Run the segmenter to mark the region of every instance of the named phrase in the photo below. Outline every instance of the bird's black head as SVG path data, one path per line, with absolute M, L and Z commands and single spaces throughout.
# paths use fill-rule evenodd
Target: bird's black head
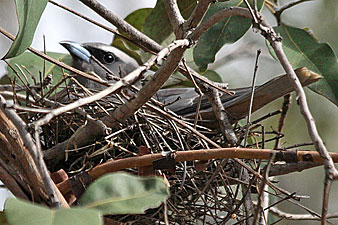
M 93 56 L 117 76 L 124 76 L 137 68 L 138 66 L 137 62 L 132 58 L 123 52 L 116 48 L 102 43 L 87 43 L 81 44 L 74 42 L 64 41 L 59 43 L 66 48 L 70 53 L 73 59 L 72 66 L 84 72 L 88 73 L 92 72 L 99 76 L 102 80 L 107 80 L 107 72 L 96 62 L 92 58 Z M 78 81 L 85 86 L 89 88 L 99 88 L 100 85 L 81 77 L 77 77 Z

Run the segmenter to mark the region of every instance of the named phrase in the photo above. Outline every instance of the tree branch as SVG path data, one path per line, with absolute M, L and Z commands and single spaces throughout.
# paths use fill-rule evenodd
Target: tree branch
M 297 1 L 291 2 L 282 7 L 277 10 L 276 10 L 274 14 L 277 20 L 277 23 L 280 24 L 281 22 L 281 14 L 286 10 L 294 6 L 304 2 L 311 1 L 313 0 L 299 0 Z
M 212 16 L 208 18 L 205 22 L 201 23 L 188 37 L 195 41 L 199 39 L 199 37 L 211 27 L 221 20 L 231 16 L 241 16 L 247 18 L 252 18 L 249 11 L 247 9 L 240 7 L 229 7 L 231 8 L 226 8 L 216 13 Z
M 171 52 L 168 58 L 156 73 L 152 76 L 151 80 L 147 82 L 131 101 L 130 101 L 118 108 L 108 116 L 104 117 L 103 120 L 104 123 L 111 127 L 115 127 L 118 123 L 123 122 L 132 115 L 143 105 L 162 87 L 165 82 L 169 77 L 176 69 L 178 65 L 181 60 L 186 49 L 190 45 L 190 41 L 186 40 L 179 40 L 175 41 L 162 51 L 167 53 Z
M 173 28 L 173 30 L 176 36 L 176 39 L 181 39 L 185 37 L 183 37 L 184 31 L 183 33 L 182 27 L 185 21 L 181 14 L 177 4 L 177 1 L 175 0 L 164 0 L 163 2 L 167 11 L 169 20 Z
M 221 147 L 213 149 L 191 150 L 181 151 L 177 151 L 173 154 L 176 162 L 200 160 L 223 159 L 230 158 L 253 159 L 270 159 L 272 154 L 276 153 L 276 160 L 281 161 L 285 161 L 296 160 L 296 162 L 301 162 L 307 156 L 311 155 L 312 162 L 317 163 L 322 163 L 323 161 L 317 151 L 278 151 L 271 149 L 260 149 L 238 148 L 219 148 Z M 153 161 L 164 157 L 160 152 L 156 154 L 149 154 L 121 159 L 107 162 L 99 165 L 89 171 L 88 172 L 92 179 L 94 180 L 107 173 L 116 172 L 124 169 L 148 166 L 152 165 Z M 63 194 L 64 194 L 70 191 L 70 187 L 67 181 L 57 184 Z M 249 167 L 248 170 L 260 179 L 264 179 L 263 177 Z M 338 161 L 338 153 L 330 153 L 337 163 Z M 273 174 L 273 170 L 270 169 L 269 176 L 279 174 Z M 265 181 L 269 186 L 272 182 Z M 241 160 L 241 166 L 243 163 Z
M 78 0 L 80 1 L 87 6 L 93 10 L 102 17 L 114 25 L 119 29 L 129 35 L 129 38 L 137 42 L 141 45 L 155 52 L 159 52 L 162 48 L 160 45 L 141 32 L 136 29 L 117 15 L 113 13 L 97 1 L 95 0 Z
M 194 10 L 188 19 L 187 19 L 183 25 L 183 30 L 188 31 L 186 30 L 191 30 L 197 27 L 200 23 L 207 11 L 211 3 L 210 4 L 210 0 L 199 0 Z
M 316 125 L 314 119 L 311 114 L 307 103 L 306 96 L 304 90 L 291 65 L 286 56 L 282 47 L 281 39 L 274 31 L 271 26 L 266 23 L 260 15 L 260 18 L 256 18 L 255 14 L 251 12 L 252 10 L 250 4 L 245 0 L 244 0 L 252 15 L 254 21 L 259 21 L 259 23 L 253 25 L 260 30 L 262 35 L 268 40 L 281 64 L 288 76 L 295 91 L 296 91 L 299 107 L 300 105 L 300 111 L 304 118 L 305 119 L 310 137 L 316 149 L 324 160 L 325 172 L 326 172 L 324 193 L 322 213 L 322 224 L 325 224 L 326 220 L 326 210 L 328 202 L 329 187 L 333 179 L 334 180 L 338 180 L 338 172 L 331 157 L 330 156 L 317 130 Z
M 44 198 L 44 191 L 48 192 L 48 197 L 52 204 L 57 207 L 61 207 L 62 206 L 67 207 L 68 205 L 61 195 L 58 192 L 55 185 L 49 176 L 47 168 L 45 164 L 42 159 L 42 153 L 38 151 L 30 134 L 28 133 L 26 124 L 22 120 L 14 111 L 6 108 L 6 100 L 0 95 L 0 109 L 9 119 L 15 126 L 17 130 L 19 136 L 22 140 L 29 153 L 25 158 L 22 158 L 22 163 L 29 164 L 24 168 L 29 170 L 30 175 L 36 175 L 27 177 L 31 178 L 31 184 L 37 185 L 36 189 L 39 194 Z M 21 156 L 24 155 L 24 152 L 22 148 L 16 150 L 23 151 L 17 155 Z M 33 162 L 25 163 L 31 156 L 33 158 Z M 41 183 L 41 178 L 44 185 L 44 187 Z
M 191 43 L 187 40 L 178 40 L 163 49 L 158 55 L 153 57 L 142 66 L 141 66 L 110 87 L 92 96 L 77 101 L 71 104 L 71 107 L 65 108 L 66 106 L 62 109 L 57 111 L 57 113 L 63 112 L 66 109 L 71 109 L 78 106 L 80 101 L 81 104 L 88 103 L 115 91 L 124 86 L 130 85 L 138 79 L 141 73 L 147 70 L 159 60 L 163 59 L 166 55 L 170 53 L 170 55 L 175 54 L 171 57 L 169 56 L 167 60 L 161 68 L 164 67 L 164 69 L 160 69 L 155 73 L 153 77 L 137 94 L 132 100 L 121 106 L 109 115 L 102 119 L 103 123 L 111 127 L 116 127 L 121 122 L 125 120 L 132 115 L 153 96 L 175 69 L 175 64 L 169 64 L 174 62 L 173 61 L 178 60 L 176 67 L 180 60 L 178 57 L 182 54 L 183 56 L 184 49 Z M 105 134 L 105 127 L 92 123 L 88 123 L 77 130 L 71 138 L 59 144 L 44 152 L 46 161 L 51 165 L 55 165 L 59 161 L 64 159 L 64 153 L 66 149 L 71 149 L 75 147 L 84 146 Z M 38 123 L 42 124 L 46 119 Z M 178 49 L 179 53 L 174 51 Z M 48 116 L 50 119 L 53 115 Z

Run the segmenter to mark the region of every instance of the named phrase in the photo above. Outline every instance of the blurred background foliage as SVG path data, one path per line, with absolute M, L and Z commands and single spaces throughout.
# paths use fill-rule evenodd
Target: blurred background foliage
M 216 57 L 216 62 L 209 67 L 222 75 L 223 81 L 228 83 L 231 88 L 250 86 L 253 72 L 256 50 L 261 48 L 263 53 L 259 60 L 259 66 L 257 83 L 260 84 L 278 74 L 283 74 L 282 68 L 269 54 L 264 39 L 258 34 L 249 29 L 245 36 L 235 43 L 223 47 Z M 88 42 L 95 41 L 107 43 L 111 43 L 112 39 L 111 34 L 96 27 L 52 5 L 48 4 L 38 27 L 32 47 L 43 50 L 43 34 L 46 38 L 47 51 L 66 53 L 65 50 L 57 43 L 63 40 L 71 40 L 81 42 Z M 282 22 L 297 27 L 310 29 L 320 42 L 328 42 L 336 54 L 338 53 L 338 5 L 336 0 L 315 0 L 302 3 L 282 13 Z M 319 167 L 305 171 L 275 178 L 280 181 L 280 186 L 292 192 L 296 191 L 300 195 L 308 195 L 312 197 L 307 200 L 302 200 L 303 204 L 320 213 L 321 207 L 324 176 L 324 169 Z M 306 89 L 310 109 L 316 121 L 319 132 L 329 151 L 337 152 L 338 124 L 338 108 L 326 99 Z M 287 117 L 283 132 L 286 136 L 281 140 L 286 146 L 310 141 L 304 119 L 300 114 L 293 94 L 292 104 Z M 137 0 L 117 1 L 102 0 L 101 2 L 123 18 L 138 8 L 155 7 L 155 1 L 141 1 Z M 17 27 L 14 3 L 10 0 L 0 0 L 0 26 L 13 34 L 16 34 Z M 60 0 L 59 2 L 68 6 L 104 24 L 109 25 L 108 23 L 77 1 L 70 1 Z M 338 212 L 338 185 L 336 181 L 331 188 L 329 207 L 329 212 Z M 254 114 L 254 119 L 281 107 L 283 99 L 279 99 L 260 110 Z M 12 42 L 0 35 L 0 57 L 4 56 Z M 265 121 L 264 126 L 268 129 L 277 129 L 279 117 L 274 117 Z M 285 208 L 280 207 L 284 212 L 305 213 L 301 209 L 290 204 L 285 204 Z M 276 26 L 276 21 L 265 6 L 263 13 L 271 25 Z M 5 63 L 0 61 L 0 78 L 5 72 Z M 318 224 L 318 222 L 303 221 L 296 224 Z M 287 4 L 290 0 L 279 0 L 281 5 Z M 311 147 L 304 147 L 301 149 L 314 149 Z M 279 224 L 288 224 L 287 220 Z M 265 148 L 273 147 L 272 143 Z M 338 225 L 338 220 L 332 222 Z

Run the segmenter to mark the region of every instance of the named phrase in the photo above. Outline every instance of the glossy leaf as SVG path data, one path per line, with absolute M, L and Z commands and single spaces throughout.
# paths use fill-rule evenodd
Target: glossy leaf
M 164 5 L 162 0 L 158 0 L 154 8 L 150 14 L 146 19 L 145 23 L 143 27 L 143 32 L 151 38 L 157 42 L 161 44 L 166 38 L 168 38 L 173 31 Z M 178 0 L 177 2 L 181 13 L 184 18 L 187 19 L 191 14 L 195 6 L 196 6 L 197 0 Z
M 326 43 L 319 43 L 317 39 L 305 29 L 301 29 L 289 26 L 283 24 L 278 27 L 274 28 L 276 32 L 280 34 L 283 39 L 282 43 L 284 51 L 293 67 L 293 68 L 306 67 L 311 70 L 322 75 L 324 78 L 308 87 L 312 90 L 319 94 L 324 96 L 338 106 L 338 67 L 337 58 L 330 46 Z M 270 51 L 274 56 L 274 54 L 270 47 Z
M 117 48 L 126 53 L 135 59 L 140 65 L 142 62 L 142 58 L 141 56 L 142 52 L 138 46 L 120 37 L 115 35 L 114 38 L 112 45 L 113 46 Z M 137 29 L 141 31 L 146 18 L 151 13 L 152 9 L 150 8 L 143 8 L 138 10 L 137 10 L 128 15 L 124 20 L 130 24 Z M 126 35 L 122 32 L 121 33 L 122 35 Z
M 18 18 L 19 30 L 16 37 L 15 41 L 12 43 L 11 47 L 7 53 L 2 59 L 6 59 L 14 57 L 24 52 L 31 44 L 34 37 L 34 34 L 42 14 L 49 0 L 15 0 L 17 17 Z
M 127 214 L 133 213 L 137 214 L 144 213 L 145 209 L 158 207 L 164 199 L 165 200 L 169 195 L 169 190 L 162 178 L 150 177 L 143 178 L 127 174 L 128 173 L 114 173 L 102 177 L 92 184 L 89 187 L 81 198 L 79 203 L 86 208 L 94 208 L 100 210 L 104 215 L 111 214 Z
M 221 76 L 215 71 L 211 70 L 207 70 L 203 75 L 204 76 L 210 80 L 215 82 L 222 83 L 223 81 Z
M 9 64 L 17 71 L 21 79 L 20 80 L 11 68 L 7 67 L 8 76 L 14 79 L 16 76 L 16 82 L 21 85 L 28 80 L 28 84 L 33 85 L 35 84 L 32 76 L 33 76 L 37 82 L 40 82 L 40 72 L 43 73 L 44 69 L 44 60 L 30 52 L 26 52 L 18 56 L 9 60 Z M 53 85 L 57 84 L 62 77 L 63 76 L 62 69 L 54 64 L 46 61 L 46 65 L 44 74 L 44 77 L 49 74 L 53 74 Z M 47 54 L 53 58 L 62 61 L 70 66 L 71 61 L 71 57 L 69 55 L 65 54 L 48 52 Z M 26 75 L 24 77 L 18 68 L 18 65 Z M 31 76 L 28 74 L 33 74 Z
M 9 77 L 8 78 L 7 74 L 6 74 L 0 78 L 0 85 L 11 84 Z
M 231 16 L 220 21 L 203 34 L 198 41 L 197 45 L 194 49 L 194 60 L 197 65 L 201 71 L 205 71 L 210 63 L 214 63 L 216 53 L 221 49 L 223 45 L 233 43 L 240 39 L 246 32 L 251 26 L 251 19 L 241 17 L 237 16 Z M 211 5 L 209 9 L 202 22 L 221 10 L 234 6 L 246 7 L 243 0 L 231 0 L 226 2 L 218 2 Z M 263 4 L 263 0 L 257 0 L 257 6 L 260 10 Z
M 62 225 L 66 224 L 79 225 L 101 225 L 103 224 L 101 212 L 91 209 L 84 209 L 78 208 L 53 210 L 46 207 L 42 206 L 18 199 L 11 198 L 6 201 L 5 208 L 5 213 L 7 220 L 10 225 L 36 225 L 40 224 L 47 225 Z

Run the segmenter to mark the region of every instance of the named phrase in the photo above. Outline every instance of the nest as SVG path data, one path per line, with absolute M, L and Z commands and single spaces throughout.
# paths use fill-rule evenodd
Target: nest
M 239 200 L 238 192 L 233 190 L 239 187 L 238 178 L 239 171 L 233 160 L 209 160 L 211 161 L 185 162 L 176 163 L 173 169 L 164 169 L 155 171 L 157 175 L 164 175 L 169 180 L 171 195 L 165 205 L 157 209 L 148 210 L 145 215 L 129 215 L 113 216 L 114 220 L 124 222 L 148 222 L 163 221 L 164 209 L 168 212 L 169 217 L 178 224 L 194 224 L 198 222 L 207 223 L 212 221 L 217 223 L 234 218 L 236 215 L 237 220 L 245 219 L 245 212 L 240 210 L 233 213 Z M 188 150 L 211 148 L 205 140 L 194 134 L 187 128 L 155 112 L 144 106 L 125 122 L 118 127 L 111 129 L 108 134 L 94 143 L 80 148 L 66 150 L 66 160 L 58 164 L 53 170 L 63 169 L 71 176 L 90 169 L 106 161 L 138 156 L 141 148 L 146 149 L 143 154 L 164 153 Z M 43 149 L 48 149 L 72 136 L 87 120 L 84 116 L 71 111 L 54 118 L 50 123 L 42 127 L 40 135 Z M 95 119 L 99 119 L 116 109 L 119 105 L 123 104 L 124 98 L 119 95 L 115 95 L 84 106 L 85 111 Z M 222 146 L 228 145 L 220 132 L 199 125 L 197 129 L 206 136 Z M 65 104 L 84 96 L 73 92 L 68 89 L 67 100 L 62 100 Z M 30 123 L 43 115 L 35 114 L 27 118 Z M 236 132 L 239 137 L 243 137 L 243 130 L 237 125 Z M 135 174 L 140 173 L 140 169 L 129 168 L 127 172 Z M 184 121 L 193 127 L 193 121 Z M 252 169 L 256 169 L 260 165 L 255 165 Z
M 130 168 L 125 170 L 131 174 L 154 175 L 164 176 L 169 182 L 171 195 L 169 199 L 157 209 L 151 209 L 142 215 L 125 215 L 111 216 L 114 221 L 133 223 L 152 223 L 164 221 L 164 215 L 168 215 L 171 223 L 178 224 L 194 224 L 198 223 L 209 224 L 216 224 L 234 219 L 244 222 L 247 218 L 243 207 L 238 207 L 243 201 L 239 191 L 242 182 L 242 169 L 237 163 L 230 159 L 187 162 L 169 162 L 167 166 L 163 165 L 155 171 L 150 168 Z M 63 169 L 70 176 L 89 170 L 100 164 L 110 160 L 114 160 L 136 156 L 140 154 L 167 153 L 172 153 L 176 151 L 207 149 L 212 147 L 204 139 L 167 117 L 157 113 L 144 106 L 124 123 L 114 128 L 108 130 L 107 134 L 95 142 L 87 146 L 66 150 L 66 159 L 53 168 L 48 168 L 52 171 Z M 73 111 L 69 111 L 52 119 L 47 125 L 42 126 L 40 137 L 43 150 L 47 150 L 59 143 L 70 138 L 86 121 L 85 117 Z M 107 115 L 107 113 L 114 110 L 124 102 L 127 94 L 122 92 L 89 104 L 83 108 L 87 114 L 95 119 L 99 119 Z M 222 146 L 227 146 L 227 142 L 219 131 L 198 125 L 196 129 L 215 142 Z M 66 104 L 85 96 L 84 92 L 75 91 L 68 87 L 65 99 L 55 99 Z M 45 115 L 38 112 L 22 112 L 21 116 L 30 124 Z M 51 108 L 43 103 L 46 101 L 39 101 L 33 104 L 29 102 L 28 107 Z M 255 171 L 259 170 L 261 164 L 252 160 L 245 162 Z M 235 130 L 237 136 L 242 140 L 245 130 L 237 124 Z M 194 126 L 193 121 L 182 118 L 171 112 L 167 113 L 185 121 L 189 126 Z M 247 178 L 250 182 L 254 183 L 255 177 Z M 281 136 L 273 133 L 273 140 Z M 255 131 L 251 131 L 252 136 Z

